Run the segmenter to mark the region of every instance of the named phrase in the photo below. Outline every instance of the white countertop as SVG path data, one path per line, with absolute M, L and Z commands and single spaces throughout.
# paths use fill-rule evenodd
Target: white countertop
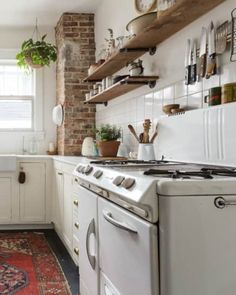
M 92 160 L 85 157 L 79 156 L 62 156 L 58 155 L 54 156 L 50 155 L 25 155 L 7 154 L 0 154 L 0 158 L 2 155 L 2 157 L 11 156 L 17 158 L 15 159 L 20 161 L 23 160 L 36 160 L 34 161 L 41 160 L 53 160 L 77 166 L 80 163 L 87 164 Z

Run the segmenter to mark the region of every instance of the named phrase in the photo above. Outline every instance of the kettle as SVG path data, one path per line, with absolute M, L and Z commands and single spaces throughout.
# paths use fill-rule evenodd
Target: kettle
M 94 141 L 95 140 L 91 137 L 87 137 L 85 138 L 84 139 L 82 144 L 82 148 L 81 152 L 83 156 L 96 156 L 96 151 Z

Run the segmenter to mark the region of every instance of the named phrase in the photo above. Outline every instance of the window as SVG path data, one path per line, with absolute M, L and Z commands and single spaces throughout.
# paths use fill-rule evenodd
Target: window
M 16 61 L 7 61 L 3 60 L 5 61 L 0 61 L 0 130 L 8 129 L 19 130 L 29 130 L 33 129 L 33 119 L 34 99 L 35 93 L 34 88 L 34 71 L 27 73 L 16 65 Z

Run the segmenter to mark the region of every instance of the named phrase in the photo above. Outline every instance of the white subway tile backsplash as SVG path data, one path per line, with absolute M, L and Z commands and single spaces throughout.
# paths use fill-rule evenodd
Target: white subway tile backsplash
M 145 114 L 144 101 L 145 103 L 144 96 L 140 96 L 142 97 L 138 97 L 136 100 L 136 120 L 139 121 L 144 119 Z
M 203 91 L 206 90 L 207 90 L 214 87 L 218 87 L 220 84 L 220 75 L 213 75 L 215 76 L 211 76 L 209 79 L 205 79 L 204 77 L 203 82 Z
M 188 104 L 187 100 L 187 96 L 182 96 L 184 97 L 175 98 L 174 102 L 175 104 L 179 104 L 180 106 L 180 108 L 186 108 L 187 106 L 187 102 Z
M 236 82 L 236 63 L 231 62 L 231 63 L 228 64 L 223 67 L 221 77 L 221 85 L 223 85 L 227 83 L 231 83 Z
M 175 84 L 175 98 L 184 97 L 182 96 L 187 96 L 187 89 L 188 91 L 187 85 L 186 85 L 184 80 L 183 80 L 181 81 L 180 81 L 176 83 Z
M 163 89 L 163 96 L 164 102 L 167 101 L 171 101 L 173 102 L 175 95 L 175 89 L 174 85 L 172 85 Z
M 203 94 L 202 92 L 199 92 L 188 96 L 187 105 L 187 109 L 191 110 L 194 109 L 202 108 L 202 104 Z
M 231 63 L 222 66 L 222 74 L 213 76 L 209 80 L 205 79 L 192 85 L 186 86 L 184 80 L 178 81 L 162 89 L 154 88 L 153 92 L 145 93 L 145 87 L 140 88 L 140 91 L 134 91 L 126 96 L 123 96 L 114 100 L 110 101 L 107 107 L 101 105 L 97 105 L 96 122 L 97 125 L 109 123 L 119 125 L 122 129 L 123 141 L 128 151 L 137 151 L 138 147 L 138 142 L 130 132 L 128 128 L 128 124 L 132 124 L 138 135 L 143 132 L 143 125 L 144 119 L 150 119 L 152 122 L 150 133 L 152 133 L 159 119 L 165 115 L 162 110 L 163 105 L 175 103 L 180 104 L 180 107 L 188 110 L 208 107 L 208 103 L 204 103 L 204 98 L 208 93 L 208 89 L 232 82 L 236 82 L 236 63 Z M 147 87 L 146 91 L 151 91 Z
M 153 113 L 153 93 L 148 93 L 150 94 L 145 95 L 145 119 L 152 119 Z
M 188 85 L 187 89 L 188 87 L 188 95 L 195 94 L 193 93 L 201 92 L 203 89 L 203 82 L 202 81 L 198 82 L 194 83 L 196 84 Z

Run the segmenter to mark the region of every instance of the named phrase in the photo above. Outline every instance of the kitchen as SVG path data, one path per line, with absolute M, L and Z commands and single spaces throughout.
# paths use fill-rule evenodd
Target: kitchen
M 234 89 L 236 81 L 235 60 L 235 0 L 190 1 L 114 0 L 51 2 L 40 1 L 29 3 L 11 0 L 2 7 L 0 48 L 1 76 L 0 144 L 0 200 L 0 263 L 7 273 L 10 268 L 12 277 L 21 274 L 21 281 L 15 283 L 2 274 L 0 294 L 77 294 L 79 285 L 81 295 L 106 294 L 194 295 L 203 294 L 234 294 L 236 270 L 234 244 L 235 166 L 234 107 L 235 96 L 226 92 Z M 57 62 L 29 72 L 27 78 L 21 78 L 26 73 L 18 70 L 13 62 L 24 40 L 42 38 L 45 33 L 47 42 L 57 46 Z M 117 156 L 101 153 L 101 141 L 94 145 L 95 132 L 108 143 L 109 134 L 102 129 L 107 123 L 113 126 L 112 139 L 119 139 Z M 151 25 L 132 31 L 132 24 L 150 12 L 154 18 Z M 20 126 L 22 116 L 28 125 Z M 23 81 L 25 92 L 17 85 Z M 37 252 L 35 245 L 45 250 Z M 12 128 L 12 115 L 16 123 Z M 13 75 L 9 70 L 10 65 L 14 70 Z M 17 247 L 19 258 L 14 252 Z M 12 6 L 17 13 L 12 14 Z

